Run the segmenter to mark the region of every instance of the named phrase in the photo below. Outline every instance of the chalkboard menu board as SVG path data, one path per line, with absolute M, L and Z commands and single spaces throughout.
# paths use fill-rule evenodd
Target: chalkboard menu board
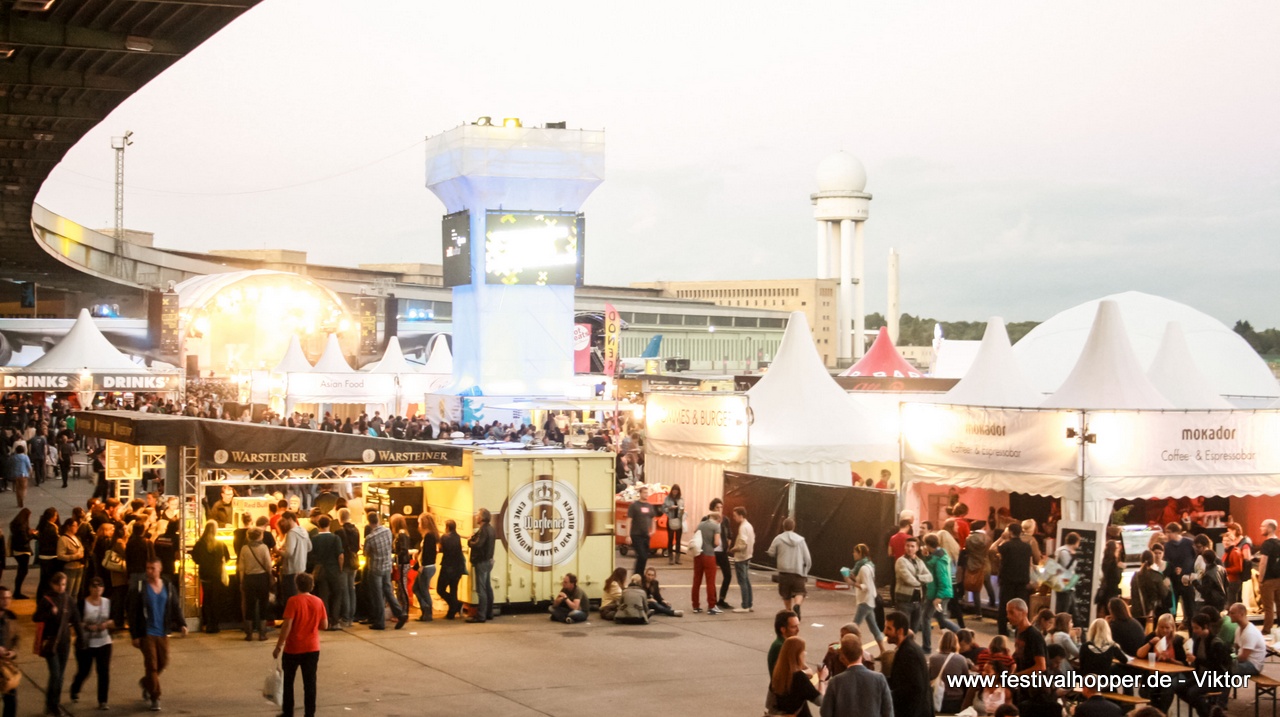
M 1081 577 L 1074 587 L 1073 623 L 1077 626 L 1087 628 L 1093 620 L 1095 612 L 1094 596 L 1101 579 L 1101 566 L 1105 541 L 1105 525 L 1100 523 L 1091 523 L 1062 521 L 1058 523 L 1057 545 L 1062 546 L 1064 535 L 1074 532 L 1080 537 L 1072 570 Z

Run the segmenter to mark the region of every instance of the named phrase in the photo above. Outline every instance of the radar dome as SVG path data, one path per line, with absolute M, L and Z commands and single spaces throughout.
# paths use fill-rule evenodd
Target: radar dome
M 867 179 L 865 169 L 860 161 L 852 155 L 844 151 L 840 151 L 827 157 L 819 164 L 816 176 L 819 192 L 840 191 L 863 192 Z

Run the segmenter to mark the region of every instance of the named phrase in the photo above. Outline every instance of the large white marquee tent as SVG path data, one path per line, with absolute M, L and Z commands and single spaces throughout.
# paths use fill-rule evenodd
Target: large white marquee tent
M 1095 303 L 1096 318 L 1068 376 L 1040 408 L 1004 408 L 967 405 L 904 404 L 903 452 L 904 502 L 917 506 L 922 498 L 917 486 L 968 487 L 1061 497 L 1064 518 L 1108 522 L 1115 500 L 1164 497 L 1280 495 L 1280 410 L 1180 410 L 1176 407 L 1212 408 L 1217 391 L 1194 383 L 1203 378 L 1178 344 L 1179 328 L 1160 327 L 1165 346 L 1147 370 L 1128 339 L 1121 303 L 1105 300 Z M 1191 388 L 1176 384 L 1173 399 L 1160 392 L 1156 385 L 1180 365 Z

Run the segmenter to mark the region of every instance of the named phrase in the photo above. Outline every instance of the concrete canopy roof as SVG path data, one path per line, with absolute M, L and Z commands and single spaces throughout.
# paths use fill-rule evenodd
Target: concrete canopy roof
M 12 55 L 0 61 L 0 255 L 6 258 L 5 280 L 32 281 L 56 289 L 107 293 L 120 287 L 112 282 L 89 276 L 54 256 L 32 237 L 32 204 L 44 181 L 68 150 L 127 98 L 261 0 L 54 0 L 45 11 L 16 9 L 22 4 L 6 3 L 0 11 L 0 54 L 12 49 Z

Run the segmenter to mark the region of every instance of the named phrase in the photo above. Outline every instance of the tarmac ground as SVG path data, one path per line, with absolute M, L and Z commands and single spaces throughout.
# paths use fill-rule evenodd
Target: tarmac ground
M 617 625 L 593 613 L 587 624 L 553 624 L 544 613 L 508 614 L 482 625 L 457 621 L 409 622 L 403 630 L 373 631 L 362 625 L 322 634 L 317 715 L 437 716 L 488 714 L 510 717 L 596 715 L 650 717 L 655 714 L 712 717 L 755 717 L 762 713 L 767 684 L 766 654 L 772 639 L 772 619 L 782 603 L 766 571 L 752 571 L 756 612 L 713 615 L 690 613 L 691 564 L 669 566 L 666 557 L 653 557 L 666 599 L 687 613 L 681 618 L 655 616 L 649 626 Z M 220 635 L 193 634 L 171 640 L 171 663 L 162 678 L 164 713 L 198 715 L 276 715 L 280 711 L 261 696 L 264 679 L 273 666 L 274 632 L 267 642 L 245 642 L 241 630 L 224 625 Z M 811 587 L 803 612 L 801 635 L 808 643 L 808 660 L 815 664 L 853 614 L 852 593 Z M 18 664 L 25 675 L 19 690 L 19 715 L 42 714 L 47 668 L 32 651 L 34 600 L 13 602 L 22 634 Z M 136 683 L 142 672 L 142 658 L 122 632 L 116 639 L 111 668 L 111 715 L 145 712 Z M 35 514 L 52 504 L 65 516 L 93 492 L 88 481 L 74 481 L 67 490 L 52 480 L 29 490 L 28 505 Z M 96 713 L 96 683 L 91 675 L 78 704 L 69 702 L 70 674 L 64 685 L 63 707 L 73 714 Z M 1228 710 L 1233 717 L 1253 714 L 1253 690 L 1243 688 Z M 985 644 L 995 632 L 994 620 L 969 617 L 967 623 Z M 17 510 L 13 492 L 0 494 L 0 525 L 6 526 Z M 33 570 L 23 590 L 34 595 L 38 571 Z M 11 587 L 14 573 L 11 559 L 1 581 Z M 736 584 L 729 590 L 728 601 L 737 607 L 740 595 Z M 617 565 L 630 568 L 634 558 L 619 556 Z M 296 687 L 299 715 L 302 700 L 300 678 Z M 1268 665 L 1270 674 L 1280 677 L 1280 667 Z

